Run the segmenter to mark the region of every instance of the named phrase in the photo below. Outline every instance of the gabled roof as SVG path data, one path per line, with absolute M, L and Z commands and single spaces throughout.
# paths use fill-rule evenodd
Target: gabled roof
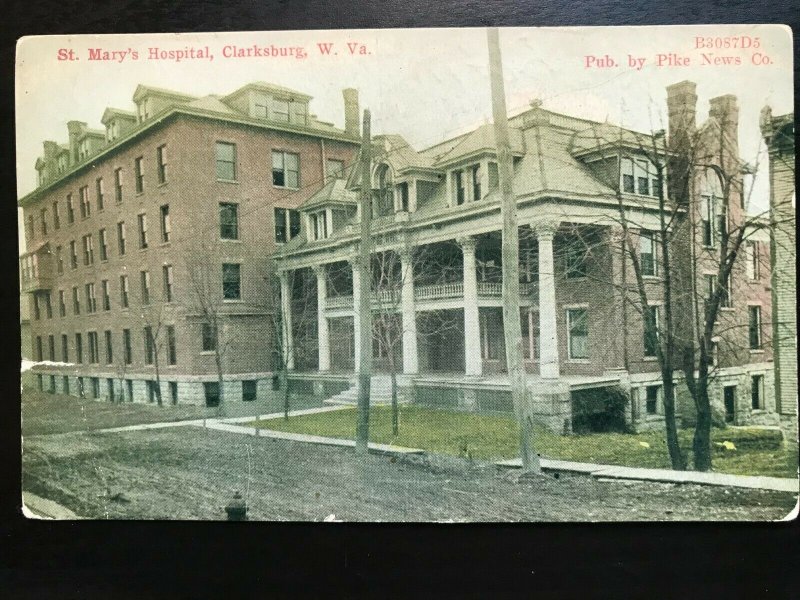
M 86 129 L 76 138 L 80 141 L 88 137 L 92 137 L 105 139 L 105 131 L 101 130 L 93 129 Z
M 259 91 L 285 97 L 290 96 L 297 99 L 309 100 L 313 97 L 296 90 L 267 82 L 261 81 L 255 81 L 247 84 L 238 89 L 221 99 L 225 101 L 238 96 L 248 91 Z
M 197 98 L 197 96 L 195 96 L 167 89 L 139 84 L 136 89 L 132 98 L 134 103 L 138 102 L 142 98 L 148 95 L 153 95 L 164 96 L 181 101 L 187 102 Z
M 104 112 L 101 119 L 101 123 L 105 125 L 110 121 L 115 118 L 122 118 L 128 120 L 136 120 L 136 115 L 134 112 L 116 108 L 111 107 L 107 107 Z
M 399 173 L 411 169 L 428 169 L 433 168 L 433 164 L 429 157 L 416 151 L 410 145 L 402 136 L 394 134 L 388 134 L 374 137 L 374 143 L 375 149 L 374 153 L 376 162 L 384 162 L 390 165 L 395 173 Z
M 607 123 L 599 123 L 575 133 L 572 139 L 570 150 L 573 156 L 579 157 L 611 149 L 625 148 L 637 151 L 649 152 L 653 150 L 653 136 L 623 128 L 619 126 Z
M 189 102 L 186 106 L 193 108 L 195 108 L 228 114 L 232 115 L 237 113 L 221 101 L 218 96 L 210 95 Z
M 434 147 L 438 149 L 440 153 L 432 155 L 429 150 L 423 153 L 432 160 L 433 164 L 437 166 L 453 162 L 465 157 L 488 151 L 492 152 L 496 151 L 496 146 L 494 130 L 494 126 L 490 124 L 485 124 L 472 131 L 460 137 L 449 147 L 442 148 Z M 509 128 L 511 152 L 518 155 L 525 153 L 525 146 L 521 130 L 516 128 Z

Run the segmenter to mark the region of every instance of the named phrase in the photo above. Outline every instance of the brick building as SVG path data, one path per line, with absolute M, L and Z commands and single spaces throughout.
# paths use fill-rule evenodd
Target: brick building
M 772 227 L 772 298 L 773 306 L 772 321 L 774 344 L 776 409 L 783 415 L 797 415 L 797 389 L 796 262 L 795 162 L 794 113 L 773 117 L 770 107 L 766 107 L 762 112 L 761 129 L 769 150 L 770 200 Z
M 226 95 L 200 97 L 139 85 L 132 98 L 136 111 L 108 108 L 102 116 L 103 131 L 77 121 L 68 122 L 68 144 L 44 141 L 43 155 L 37 160 L 38 188 L 18 201 L 23 213 L 27 252 L 20 257 L 21 286 L 30 307 L 30 332 L 37 384 L 46 391 L 122 400 L 215 404 L 219 396 L 216 359 L 222 360 L 226 400 L 251 399 L 262 394 L 272 379 L 274 344 L 269 260 L 274 250 L 299 233 L 298 206 L 352 163 L 358 144 L 358 100 L 356 90 L 344 90 L 345 128 L 320 121 L 310 111 L 310 96 L 272 84 L 255 82 Z
M 653 136 L 542 109 L 537 106 L 509 120 L 520 231 L 520 254 L 523 349 L 537 417 L 555 431 L 570 430 L 575 402 L 588 389 L 597 398 L 615 387 L 630 393 L 625 417 L 637 428 L 658 427 L 663 421 L 661 382 L 654 349 L 663 308 L 663 262 L 652 235 L 659 230 L 659 179 L 647 151 L 655 146 Z M 510 409 L 503 348 L 501 284 L 501 226 L 496 151 L 492 125 L 485 126 L 418 152 L 399 135 L 375 136 L 373 152 L 373 312 L 377 327 L 372 352 L 378 369 L 387 370 L 387 356 L 398 360 L 402 393 L 410 399 L 469 409 Z M 351 381 L 358 354 L 355 307 L 359 306 L 357 254 L 360 177 L 353 174 L 348 181 L 334 180 L 299 206 L 303 226 L 299 235 L 277 253 L 281 281 L 285 344 L 292 367 L 319 381 Z M 738 106 L 733 95 L 711 99 L 708 119 L 697 125 L 695 83 L 683 82 L 668 87 L 669 140 L 684 136 L 709 155 L 707 168 L 693 170 L 687 204 L 678 211 L 674 264 L 682 285 L 676 300 L 688 339 L 699 322 L 705 292 L 714 289 L 714 257 L 719 251 L 720 228 L 743 225 L 748 208 L 739 187 L 728 194 L 728 207 L 721 206 L 721 184 L 713 163 L 720 160 L 744 178 L 747 170 L 738 157 Z M 711 396 L 717 417 L 733 423 L 772 423 L 775 419 L 770 341 L 769 234 L 755 223 L 735 264 L 714 340 L 714 365 Z M 643 308 L 632 301 L 633 269 L 629 255 L 623 251 L 618 202 L 622 203 L 648 290 L 649 306 Z M 684 421 L 692 421 L 693 406 L 684 385 L 679 382 L 679 410 Z M 728 155 L 718 160 L 718 146 L 724 142 Z M 394 339 L 380 328 L 395 329 Z

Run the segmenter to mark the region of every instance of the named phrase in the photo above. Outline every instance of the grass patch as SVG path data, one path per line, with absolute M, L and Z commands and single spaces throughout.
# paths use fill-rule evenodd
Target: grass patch
M 433 452 L 460 456 L 471 455 L 474 459 L 493 460 L 518 457 L 518 429 L 514 418 L 463 413 L 413 406 L 400 406 L 400 431 L 396 437 L 391 434 L 391 407 L 372 407 L 370 414 L 370 441 L 380 443 L 424 449 Z M 644 432 L 639 434 L 607 433 L 562 436 L 538 428 L 535 440 L 537 452 L 546 458 L 646 468 L 670 468 L 665 436 L 661 431 Z M 712 430 L 713 442 L 732 441 L 737 450 L 716 450 L 714 458 L 714 470 L 731 474 L 797 477 L 797 453 L 788 451 L 778 432 L 744 428 L 738 429 Z M 288 421 L 277 419 L 258 422 L 257 426 L 272 430 L 350 439 L 355 437 L 355 408 L 294 417 Z M 681 430 L 680 436 L 681 445 L 691 461 L 692 430 Z

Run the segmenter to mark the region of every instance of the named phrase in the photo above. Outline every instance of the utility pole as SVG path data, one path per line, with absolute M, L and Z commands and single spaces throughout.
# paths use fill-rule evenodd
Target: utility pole
M 372 370 L 372 326 L 371 303 L 371 239 L 370 235 L 372 211 L 371 176 L 371 115 L 368 109 L 364 110 L 360 167 L 362 176 L 360 206 L 360 235 L 359 252 L 356 262 L 356 267 L 359 273 L 359 302 L 357 318 L 359 322 L 359 338 L 357 342 L 360 346 L 358 370 L 358 396 L 356 438 L 356 454 L 366 457 L 368 451 L 369 425 L 370 386 Z
M 541 473 L 539 458 L 532 445 L 533 424 L 524 368 L 520 318 L 519 285 L 519 253 L 517 209 L 513 188 L 513 169 L 509 138 L 507 114 L 498 28 L 489 28 L 487 32 L 494 131 L 497 149 L 499 180 L 501 195 L 501 213 L 503 218 L 502 241 L 502 287 L 503 321 L 507 367 L 514 407 L 519 422 L 520 440 L 520 451 L 523 472 Z

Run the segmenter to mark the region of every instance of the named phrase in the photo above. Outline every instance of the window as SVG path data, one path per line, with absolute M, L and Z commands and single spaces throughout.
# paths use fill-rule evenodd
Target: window
M 33 215 L 29 215 L 28 220 L 28 236 L 29 240 L 33 240 L 35 235 L 35 228 L 34 224 L 35 220 Z
M 472 190 L 472 197 L 474 201 L 478 201 L 482 198 L 480 165 L 476 165 L 471 168 Z
M 310 219 L 313 239 L 318 240 L 324 239 L 328 237 L 327 216 L 325 210 L 310 215 Z
M 217 347 L 217 332 L 215 327 L 208 323 L 202 323 L 202 351 L 204 352 L 215 351 Z
M 649 188 L 648 165 L 647 161 L 636 160 L 637 172 L 637 193 L 640 195 L 649 195 Z
M 69 395 L 70 391 L 69 376 L 63 376 L 62 381 L 63 394 L 65 395 Z
M 129 379 L 128 378 L 125 382 L 127 390 L 127 394 L 128 400 L 129 402 L 133 402 L 133 381 Z
M 178 386 L 177 382 L 171 381 L 169 384 L 170 400 L 173 405 L 177 405 L 178 401 Z
M 621 164 L 622 178 L 622 191 L 626 193 L 634 193 L 635 189 L 635 186 L 633 170 L 633 161 L 630 159 L 623 159 Z
M 215 407 L 219 405 L 220 399 L 220 391 L 218 382 L 204 382 L 203 385 L 206 404 L 207 407 Z
M 169 242 L 171 238 L 171 222 L 170 218 L 169 205 L 161 205 L 160 210 L 161 241 L 165 243 Z
M 65 294 L 64 290 L 59 290 L 59 317 L 66 317 L 66 311 Z
M 749 325 L 748 329 L 749 333 L 749 346 L 751 350 L 756 350 L 761 349 L 762 344 L 761 325 L 761 306 L 749 306 L 748 309 L 749 321 Z
M 218 180 L 236 181 L 236 148 L 235 144 L 223 142 L 216 142 L 216 175 Z
M 343 177 L 344 173 L 344 161 L 333 159 L 326 159 L 326 174 L 329 179 L 335 179 Z
M 101 228 L 99 231 L 99 243 L 100 257 L 101 261 L 106 261 L 108 258 L 108 246 L 106 230 Z
M 37 361 L 41 362 L 44 360 L 43 347 L 42 337 L 37 335 L 36 340 L 36 353 Z
M 50 361 L 55 362 L 56 359 L 55 354 L 56 354 L 55 349 L 55 339 L 54 335 L 48 335 L 48 355 Z
M 643 276 L 656 276 L 658 272 L 656 257 L 655 235 L 654 232 L 642 230 L 639 235 L 640 241 L 640 261 L 641 271 Z
M 128 365 L 132 364 L 132 354 L 131 333 L 130 329 L 122 329 L 123 337 L 123 353 L 124 363 Z M 129 393 L 129 398 L 132 398 L 132 394 Z
M 76 358 L 76 362 L 80 364 L 83 363 L 83 354 L 82 337 L 81 333 L 75 333 L 75 344 Z
M 275 241 L 278 243 L 284 243 L 288 241 L 287 234 L 287 228 L 286 217 L 287 209 L 281 208 L 275 208 Z
M 39 302 L 40 302 L 40 298 L 39 294 L 34 294 L 33 298 L 34 302 L 33 301 L 34 311 L 34 318 L 35 320 L 39 320 L 41 318 Z
M 272 109 L 272 115 L 274 120 L 288 122 L 289 120 L 289 102 L 285 100 L 277 99 L 273 99 Z
M 108 280 L 101 280 L 101 287 L 103 310 L 106 311 L 110 311 L 111 308 L 110 303 L 110 288 Z
M 49 291 L 44 294 L 45 305 L 47 318 L 50 319 L 53 317 L 52 312 L 51 295 Z
M 268 97 L 261 95 L 254 95 L 253 102 L 252 116 L 263 118 L 268 118 Z
M 658 345 L 659 341 L 659 313 L 658 306 L 647 306 L 643 314 L 644 344 L 644 357 L 653 357 L 657 356 Z
M 104 332 L 106 352 L 106 364 L 113 364 L 113 352 L 112 333 L 109 329 Z
M 84 265 L 89 265 L 93 264 L 93 243 L 92 234 L 88 234 L 82 237 L 83 245 Z
M 88 339 L 89 353 L 89 361 L 91 364 L 95 364 L 99 363 L 99 351 L 98 336 L 97 332 L 89 332 L 87 335 Z
M 73 303 L 73 311 L 74 315 L 80 315 L 80 301 L 78 287 L 72 287 Z
M 141 297 L 142 305 L 148 305 L 150 302 L 150 276 L 149 271 L 140 271 Z
M 567 309 L 568 343 L 569 359 L 589 359 L 588 342 L 588 321 L 586 309 Z
M 138 220 L 139 242 L 139 247 L 142 249 L 146 249 L 148 245 L 147 223 L 146 214 L 139 214 L 137 218 Z
M 157 148 L 157 171 L 158 183 L 161 184 L 166 183 L 167 172 L 167 168 L 166 145 L 162 145 Z
M 126 252 L 126 230 L 124 221 L 122 221 L 117 223 L 117 232 L 118 248 L 118 252 L 120 256 L 124 255 Z
M 257 382 L 254 380 L 242 380 L 242 397 L 243 401 L 252 401 L 256 400 L 257 392 Z
M 284 243 L 294 238 L 300 231 L 300 214 L 297 210 L 281 208 L 275 208 L 275 240 L 279 243 Z
M 124 309 L 129 307 L 129 280 L 127 275 L 121 275 L 120 278 L 120 295 L 121 305 Z
M 464 172 L 460 170 L 456 170 L 453 174 L 456 205 L 462 205 L 465 201 Z
M 69 343 L 67 334 L 61 334 L 62 357 L 62 361 L 68 364 L 69 360 Z M 66 390 L 65 393 L 69 393 Z
M 226 263 L 222 265 L 223 285 L 223 299 L 230 300 L 236 300 L 241 298 L 240 264 Z
M 117 168 L 114 172 L 115 199 L 118 204 L 123 201 L 123 193 L 122 168 Z
M 234 240 L 238 240 L 238 205 L 233 203 L 220 203 L 220 235 L 221 239 Z
M 63 274 L 64 270 L 64 266 L 62 252 L 62 247 L 57 245 L 56 250 L 56 256 L 57 274 Z
M 281 151 L 272 151 L 272 175 L 273 185 L 277 187 L 295 188 L 299 188 L 299 155 Z
M 152 332 L 152 328 L 149 326 L 145 326 L 143 330 L 144 352 L 144 364 L 148 365 L 153 364 L 154 360 L 154 340 Z
M 107 385 L 107 392 L 109 401 L 113 403 L 116 401 L 115 395 L 115 391 L 114 380 L 110 378 L 106 379 Z
M 714 214 L 715 210 L 714 205 L 714 196 L 703 196 L 701 199 L 701 224 L 702 242 L 705 247 L 713 247 L 715 234 L 714 229 Z
M 764 375 L 751 375 L 751 406 L 753 410 L 759 410 L 764 408 L 764 393 L 763 395 Z
M 646 414 L 653 415 L 658 413 L 659 405 L 659 398 L 661 390 L 661 385 L 652 385 L 650 386 L 646 386 Z
M 176 344 L 175 327 L 172 325 L 168 325 L 166 328 L 167 346 L 167 365 L 173 365 L 177 364 L 176 349 Z
M 400 197 L 400 210 L 407 212 L 409 211 L 409 186 L 408 182 L 401 182 L 398 186 Z
M 173 270 L 172 265 L 164 265 L 162 269 L 163 271 L 163 276 L 164 298 L 165 302 L 173 302 Z
M 137 110 L 138 120 L 140 123 L 146 120 L 150 115 L 150 105 L 149 98 L 143 98 L 137 105 Z
M 759 265 L 759 255 L 757 242 L 753 241 L 747 241 L 745 245 L 745 250 L 746 270 L 748 279 L 752 280 L 756 280 L 760 278 Z
M 721 295 L 720 302 L 720 306 L 724 308 L 730 308 L 732 305 L 733 292 L 732 281 L 732 273 L 729 272 L 725 287 Z
M 104 186 L 102 178 L 96 178 L 96 200 L 97 210 L 99 211 L 104 209 L 104 203 L 105 199 L 104 194 Z
M 48 232 L 47 221 L 47 210 L 48 209 L 44 208 L 40 210 L 40 218 L 41 232 L 42 236 L 46 236 Z
M 52 204 L 53 220 L 53 225 L 55 230 L 60 229 L 60 221 L 59 204 L 57 201 Z
M 87 314 L 96 313 L 96 306 L 95 287 L 94 283 L 89 283 L 85 285 L 85 291 L 87 310 L 86 309 Z
M 136 158 L 134 163 L 135 183 L 135 187 L 136 193 L 142 193 L 144 189 L 144 181 L 143 160 L 142 156 Z
M 623 158 L 621 161 L 621 187 L 623 192 L 647 196 L 657 196 L 660 189 L 660 184 L 655 166 L 649 160 L 641 159 Z
M 75 217 L 73 198 L 72 194 L 68 194 L 66 198 L 68 223 L 74 223 Z
M 79 195 L 80 213 L 82 219 L 88 218 L 91 214 L 91 206 L 89 198 L 88 190 L 88 186 L 82 186 L 79 190 Z

